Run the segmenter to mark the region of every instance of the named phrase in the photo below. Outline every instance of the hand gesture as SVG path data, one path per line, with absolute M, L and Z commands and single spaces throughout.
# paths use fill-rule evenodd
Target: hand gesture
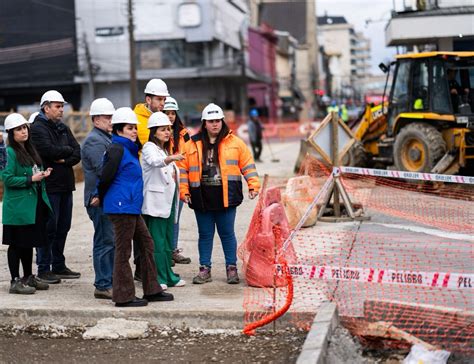
M 257 197 L 258 193 L 259 192 L 255 191 L 251 190 L 253 191 L 249 191 L 249 198 L 251 199 L 255 199 L 253 198 Z
M 181 154 L 179 153 L 176 154 L 174 154 L 169 157 L 171 157 L 173 161 L 180 161 L 186 158 Z
M 185 195 L 184 200 L 183 198 L 183 202 L 187 204 L 191 203 L 191 199 L 189 195 Z
M 94 207 L 98 207 L 100 204 L 100 199 L 97 197 L 93 197 L 90 201 L 90 206 Z

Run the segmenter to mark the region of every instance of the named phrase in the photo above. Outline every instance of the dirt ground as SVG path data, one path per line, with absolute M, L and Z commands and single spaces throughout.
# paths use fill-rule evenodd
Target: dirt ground
M 81 336 L 83 329 L 44 331 L 40 328 L 17 331 L 11 327 L 0 329 L 0 363 L 89 363 L 148 363 L 165 362 L 194 363 L 295 363 L 305 339 L 306 332 L 294 330 L 261 333 L 253 337 L 247 337 L 236 330 L 202 331 L 194 331 L 175 329 L 167 329 L 153 330 L 147 338 L 135 340 L 83 340 Z

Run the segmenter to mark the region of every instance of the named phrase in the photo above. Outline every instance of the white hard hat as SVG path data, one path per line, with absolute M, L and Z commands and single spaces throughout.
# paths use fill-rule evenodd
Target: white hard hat
M 41 108 L 45 102 L 56 102 L 67 103 L 64 99 L 62 95 L 58 91 L 54 90 L 49 90 L 43 94 L 41 98 L 40 104 Z
M 168 116 L 165 113 L 161 112 L 155 112 L 149 117 L 147 125 L 148 129 L 155 127 L 162 126 L 170 126 L 172 125 L 170 121 Z
M 131 108 L 127 107 L 123 107 L 116 109 L 112 116 L 112 120 L 111 123 L 114 124 L 138 124 L 138 120 L 136 115 L 135 113 Z
M 114 106 L 112 102 L 106 98 L 99 98 L 94 100 L 91 104 L 90 109 L 90 113 L 89 111 L 90 116 L 103 115 L 113 115 L 115 111 L 115 110 Z
M 201 120 L 213 120 L 222 119 L 224 118 L 224 114 L 222 108 L 217 105 L 213 103 L 211 103 L 206 106 L 202 112 L 202 116 Z
M 33 112 L 35 113 L 31 114 L 28 120 L 29 123 L 33 123 L 36 117 L 39 113 L 40 112 Z
M 22 125 L 30 123 L 26 120 L 24 116 L 18 113 L 13 113 L 8 115 L 5 119 L 4 126 L 6 131 L 10 130 Z
M 163 111 L 170 110 L 178 111 L 179 109 L 177 101 L 172 97 L 168 96 L 170 97 L 166 97 L 164 106 Z
M 163 80 L 159 79 L 151 79 L 147 84 L 145 89 L 144 92 L 145 94 L 149 94 L 157 96 L 163 96 L 167 97 L 170 96 L 168 90 L 166 83 Z

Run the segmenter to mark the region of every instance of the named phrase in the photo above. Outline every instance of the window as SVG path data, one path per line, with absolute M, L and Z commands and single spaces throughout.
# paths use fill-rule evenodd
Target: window
M 390 126 L 392 126 L 397 115 L 408 110 L 408 103 L 409 97 L 408 92 L 409 92 L 408 88 L 409 82 L 411 61 L 400 61 L 396 70 L 393 88 L 392 89 L 391 102 L 391 106 L 389 109 L 388 122 Z
M 433 61 L 432 83 L 433 107 L 433 111 L 440 113 L 451 113 L 450 102 L 451 98 L 449 94 L 446 72 L 442 62 L 438 60 Z
M 411 109 L 414 111 L 429 110 L 429 73 L 428 60 L 424 61 L 416 62 L 413 66 L 413 81 L 411 103 Z
M 167 69 L 174 68 L 195 67 L 204 66 L 204 43 L 200 42 L 192 43 L 188 43 L 181 39 L 177 40 L 143 41 L 137 43 L 137 69 Z

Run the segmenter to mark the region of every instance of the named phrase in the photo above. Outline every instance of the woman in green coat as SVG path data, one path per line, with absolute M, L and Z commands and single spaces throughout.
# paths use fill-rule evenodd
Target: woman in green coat
M 32 271 L 33 248 L 44 245 L 47 241 L 46 224 L 48 215 L 52 210 L 46 192 L 44 179 L 50 175 L 51 169 L 43 170 L 41 159 L 31 142 L 28 121 L 20 114 L 14 113 L 7 116 L 5 120 L 5 128 L 8 132 L 7 162 L 3 174 L 4 191 L 3 202 L 3 244 L 8 246 L 8 264 L 12 279 L 9 292 L 19 294 L 32 294 L 37 290 L 44 290 L 50 288 L 47 284 L 33 276 Z M 20 279 L 19 269 L 20 261 L 23 268 L 24 278 Z

